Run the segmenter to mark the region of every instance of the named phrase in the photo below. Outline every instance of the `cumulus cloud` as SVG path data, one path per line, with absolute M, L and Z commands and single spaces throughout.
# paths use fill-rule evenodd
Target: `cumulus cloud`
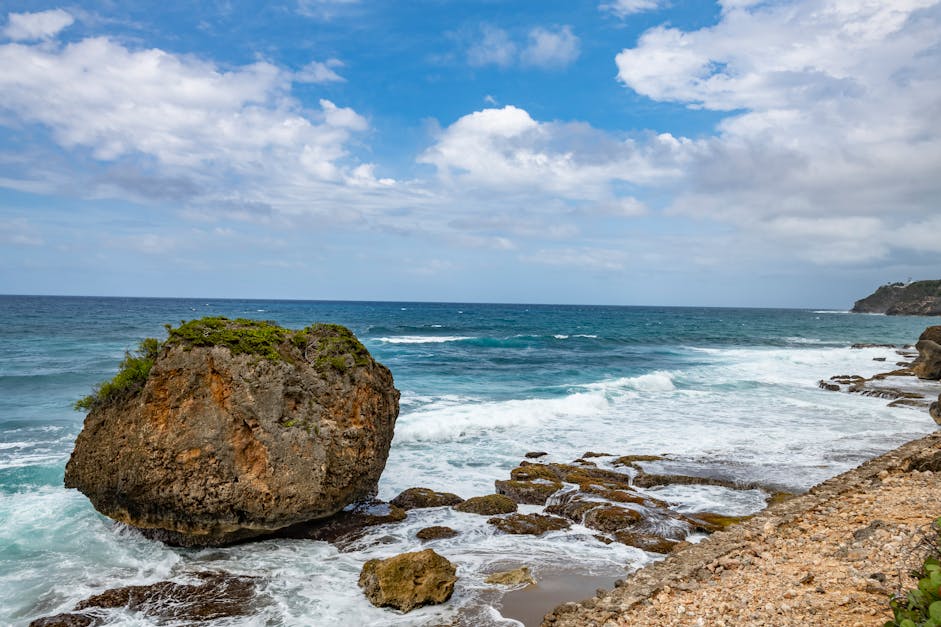
M 184 196 L 243 202 L 278 199 L 283 205 L 302 206 L 302 197 L 323 186 L 353 189 L 388 183 L 372 178 L 372 169 L 350 157 L 348 145 L 354 135 L 370 128 L 366 119 L 354 110 L 321 98 L 317 109 L 305 110 L 290 95 L 290 85 L 299 76 L 266 62 L 223 69 L 210 62 L 157 49 L 134 49 L 102 36 L 65 44 L 49 41 L 32 45 L 13 43 L 0 46 L 0 108 L 9 119 L 48 127 L 55 142 L 65 149 L 86 151 L 100 164 L 126 164 L 119 168 L 102 168 L 100 188 L 125 185 L 145 196 L 153 186 L 146 181 L 174 181 L 175 199 Z M 238 177 L 239 185 L 232 187 L 233 177 Z
M 326 20 L 332 19 L 343 12 L 348 10 L 358 4 L 360 0 L 299 0 L 298 5 L 299 12 L 303 15 L 317 19 Z
M 524 109 L 509 105 L 498 109 L 485 109 L 464 116 L 442 131 L 435 142 L 419 158 L 420 162 L 434 165 L 440 177 L 448 183 L 472 189 L 508 192 L 521 190 L 572 199 L 602 199 L 613 202 L 612 182 L 619 181 L 649 183 L 671 176 L 686 140 L 681 141 L 667 134 L 649 137 L 641 144 L 631 139 L 617 139 L 582 123 L 537 122 Z
M 479 37 L 467 50 L 468 63 L 473 66 L 495 65 L 501 67 L 507 67 L 518 64 L 523 66 L 536 67 L 543 69 L 557 69 L 569 66 L 577 59 L 580 53 L 580 40 L 567 25 L 552 29 L 541 27 L 534 27 L 528 33 L 526 43 L 515 41 L 507 31 L 490 25 L 484 25 L 481 29 Z
M 28 13 L 8 13 L 8 21 L 2 32 L 4 37 L 17 41 L 45 39 L 54 36 L 75 22 L 72 15 L 61 9 L 55 9 L 40 12 Z
M 295 82 L 306 83 L 318 83 L 345 82 L 345 79 L 336 72 L 334 68 L 339 68 L 344 66 L 343 62 L 337 59 L 329 59 L 325 62 L 313 61 L 308 64 L 295 73 L 293 78 Z
M 613 0 L 615 1 L 602 3 L 599 8 L 603 11 L 607 11 L 621 18 L 637 13 L 654 10 L 661 8 L 664 4 L 664 0 Z
M 937 0 L 874 1 L 813 0 L 773 3 L 726 0 L 718 24 L 691 32 L 663 25 L 645 32 L 635 45 L 616 56 L 619 80 L 638 93 L 654 100 L 728 112 L 716 135 L 689 143 L 682 177 L 673 184 L 678 193 L 669 210 L 677 214 L 699 216 L 732 224 L 747 234 L 793 246 L 799 255 L 821 263 L 885 259 L 894 251 L 914 250 L 917 239 L 896 236 L 937 213 L 937 198 L 941 197 L 941 131 L 936 123 L 941 110 L 941 45 L 941 12 Z

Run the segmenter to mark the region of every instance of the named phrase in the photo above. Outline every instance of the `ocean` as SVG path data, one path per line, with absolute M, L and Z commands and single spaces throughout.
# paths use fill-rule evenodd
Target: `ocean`
M 260 577 L 258 611 L 252 618 L 214 624 L 261 625 L 520 625 L 501 615 L 501 592 L 482 582 L 488 570 L 529 565 L 536 576 L 559 568 L 586 575 L 619 576 L 658 557 L 631 547 L 592 541 L 592 531 L 580 526 L 539 537 L 501 535 L 481 517 L 444 508 L 411 511 L 403 524 L 375 528 L 346 551 L 315 541 L 271 540 L 218 549 L 176 549 L 149 540 L 98 515 L 81 493 L 63 488 L 63 470 L 85 415 L 72 409 L 72 403 L 114 373 L 124 353 L 146 337 L 165 338 L 164 324 L 210 315 L 271 320 L 296 329 L 320 320 L 347 325 L 392 373 L 403 397 L 395 437 L 378 492 L 387 501 L 407 487 L 422 486 L 469 496 L 493 493 L 495 479 L 505 479 L 528 451 L 546 451 L 552 461 L 569 462 L 592 450 L 618 454 L 669 454 L 679 467 L 799 491 L 936 428 L 925 410 L 887 407 L 887 400 L 820 390 L 816 381 L 840 374 L 870 375 L 891 369 L 897 357 L 891 348 L 850 348 L 852 343 L 911 344 L 932 319 L 848 314 L 841 311 L 643 307 L 0 296 L 0 624 L 23 625 L 38 617 L 70 610 L 78 601 L 111 587 L 152 583 L 196 571 L 217 569 Z M 418 549 L 417 529 L 446 524 L 462 532 L 455 538 L 435 542 L 434 549 L 458 565 L 459 582 L 451 602 L 402 615 L 371 606 L 355 583 L 365 560 Z M 656 493 L 682 510 L 748 514 L 764 506 L 762 492 L 669 487 Z M 144 614 L 111 613 L 111 625 L 152 625 Z

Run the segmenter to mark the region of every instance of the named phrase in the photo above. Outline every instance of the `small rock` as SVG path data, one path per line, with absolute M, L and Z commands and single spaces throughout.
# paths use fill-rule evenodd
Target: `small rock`
M 459 535 L 459 532 L 447 526 L 431 526 L 419 530 L 416 534 L 417 538 L 424 541 L 450 538 Z
M 567 520 L 554 516 L 539 514 L 526 514 L 514 513 L 506 517 L 496 517 L 488 519 L 488 523 L 493 525 L 505 533 L 521 535 L 525 534 L 538 535 L 551 531 L 568 529 L 571 525 Z
M 379 607 L 392 607 L 403 612 L 408 612 L 423 605 L 443 603 L 451 597 L 457 579 L 455 566 L 430 548 L 423 551 L 401 554 L 384 560 L 374 559 L 368 561 L 364 564 L 359 579 L 359 585 L 370 602 Z
M 543 451 L 536 451 L 532 452 L 527 452 L 525 455 L 526 458 L 531 459 L 535 459 L 543 457 L 548 455 L 548 453 Z
M 452 493 L 441 492 L 437 492 L 427 488 L 417 487 L 407 489 L 390 501 L 391 504 L 406 510 L 447 506 L 452 506 L 461 503 L 464 499 Z
M 529 568 L 524 566 L 513 570 L 495 573 L 491 574 L 485 579 L 485 583 L 499 585 L 514 586 L 524 584 L 531 585 L 536 583 L 530 572 Z
M 517 511 L 517 503 L 508 497 L 504 495 L 495 494 L 495 495 L 472 497 L 452 507 L 457 511 L 485 515 L 496 515 L 510 513 Z

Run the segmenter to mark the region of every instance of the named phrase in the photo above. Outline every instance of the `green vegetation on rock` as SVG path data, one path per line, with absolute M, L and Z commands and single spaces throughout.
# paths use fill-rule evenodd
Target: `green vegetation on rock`
M 369 365 L 369 352 L 348 328 L 338 324 L 316 323 L 298 331 L 282 327 L 273 322 L 240 318 L 232 320 L 218 316 L 180 322 L 178 327 L 165 325 L 169 337 L 163 342 L 153 338 L 144 339 L 135 352 L 127 352 L 114 378 L 98 385 L 92 394 L 77 401 L 74 405 L 75 410 L 90 411 L 142 390 L 157 357 L 162 348 L 180 346 L 187 350 L 197 347 L 226 347 L 231 353 L 251 355 L 273 362 L 284 361 L 290 363 L 307 362 L 318 370 L 333 369 L 342 373 L 353 367 Z M 282 426 L 294 426 L 295 422 L 290 420 Z
M 934 520 L 932 527 L 934 535 L 931 554 L 926 558 L 920 571 L 916 575 L 918 579 L 917 587 L 903 594 L 897 594 L 889 601 L 895 620 L 885 622 L 883 627 L 941 627 L 941 560 L 941 518 Z
M 231 320 L 224 317 L 207 317 L 182 323 L 176 328 L 167 325 L 168 338 L 165 342 L 169 345 L 181 345 L 187 347 L 225 346 L 234 354 L 244 354 L 257 355 L 272 361 L 277 361 L 283 358 L 277 349 L 292 332 L 272 322 L 251 320 L 242 318 Z
M 87 411 L 98 405 L 138 391 L 142 389 L 162 345 L 159 341 L 153 338 L 145 338 L 134 353 L 126 351 L 118 372 L 112 380 L 103 382 L 96 387 L 93 393 L 75 402 L 74 409 L 80 411 Z

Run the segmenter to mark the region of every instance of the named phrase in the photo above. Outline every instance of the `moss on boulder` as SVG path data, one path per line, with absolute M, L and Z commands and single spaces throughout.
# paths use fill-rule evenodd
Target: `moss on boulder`
M 555 516 L 539 514 L 528 514 L 514 513 L 504 517 L 492 517 L 487 522 L 505 533 L 519 535 L 541 535 L 549 531 L 563 530 L 570 528 L 570 523 L 565 519 Z

